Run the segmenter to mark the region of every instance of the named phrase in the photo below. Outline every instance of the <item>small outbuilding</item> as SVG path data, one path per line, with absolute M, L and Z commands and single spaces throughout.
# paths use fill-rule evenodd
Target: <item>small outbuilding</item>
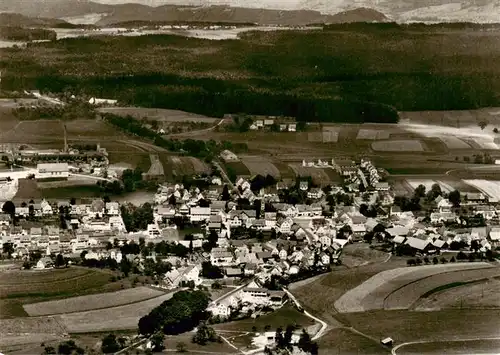
M 382 345 L 392 347 L 393 343 L 393 339 L 389 337 L 387 337 L 383 339 L 382 338 L 381 343 Z

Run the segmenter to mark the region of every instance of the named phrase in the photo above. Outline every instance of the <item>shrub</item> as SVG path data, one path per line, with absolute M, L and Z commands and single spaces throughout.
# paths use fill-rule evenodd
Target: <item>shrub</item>
M 432 264 L 436 264 L 435 265 L 439 263 L 439 261 L 437 257 L 434 257 L 432 261 L 434 263 Z
M 444 264 L 448 262 L 446 258 L 442 257 L 440 260 L 442 264 Z

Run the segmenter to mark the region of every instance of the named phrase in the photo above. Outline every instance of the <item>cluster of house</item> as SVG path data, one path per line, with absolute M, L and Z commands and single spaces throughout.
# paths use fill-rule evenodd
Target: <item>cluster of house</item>
M 275 127 L 281 132 L 297 132 L 297 127 L 296 120 L 290 117 L 264 116 L 254 116 L 252 119 L 252 123 L 249 128 L 251 130 L 271 130 L 271 127 Z M 232 119 L 232 115 L 225 115 L 224 119 L 225 118 Z
M 358 192 L 360 191 L 360 185 L 365 189 L 373 188 L 378 191 L 389 191 L 390 187 L 387 182 L 381 182 L 381 177 L 378 170 L 369 159 L 362 159 L 358 165 L 355 161 L 349 159 L 336 161 L 332 160 L 332 165 L 343 178 L 349 191 Z
M 11 214 L 0 214 L 0 237 L 2 243 L 12 243 L 15 251 L 13 257 L 20 257 L 28 255 L 31 251 L 39 251 L 47 254 L 70 253 L 76 254 L 101 247 L 114 238 L 127 239 L 127 233 L 121 214 L 119 202 L 105 202 L 99 198 L 87 203 L 83 202 L 71 204 L 67 201 L 50 202 L 44 199 L 38 202 L 26 203 L 15 203 L 15 216 L 19 221 L 18 225 L 14 225 Z M 61 215 L 65 221 L 65 227 L 61 228 Z M 34 222 L 38 220 L 43 222 Z
M 267 307 L 275 309 L 281 307 L 286 299 L 286 294 L 284 291 L 276 290 L 271 290 L 261 287 L 255 280 L 251 280 L 243 285 L 225 294 L 217 299 L 212 301 L 208 306 L 207 311 L 211 312 L 213 316 L 223 319 L 230 317 L 232 313 L 237 312 L 244 313 L 253 312 L 257 309 Z

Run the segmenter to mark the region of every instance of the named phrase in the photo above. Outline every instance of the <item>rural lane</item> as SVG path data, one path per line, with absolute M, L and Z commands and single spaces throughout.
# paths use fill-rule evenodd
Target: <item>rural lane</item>
M 304 310 L 304 315 L 305 315 L 317 322 L 321 324 L 321 328 L 320 329 L 312 338 L 312 340 L 316 340 L 323 336 L 326 331 L 327 327 L 328 329 L 328 324 L 322 320 L 314 316 L 307 311 L 303 309 L 303 307 L 300 304 L 296 298 L 287 288 L 283 288 L 283 290 L 290 298 L 295 304 L 296 305 L 298 309 L 302 309 Z
M 210 127 L 205 129 L 192 131 L 174 134 L 166 135 L 164 136 L 168 138 L 181 137 L 189 137 L 194 136 L 205 133 L 210 132 L 214 130 L 222 124 L 225 120 L 223 117 L 218 123 L 213 126 Z

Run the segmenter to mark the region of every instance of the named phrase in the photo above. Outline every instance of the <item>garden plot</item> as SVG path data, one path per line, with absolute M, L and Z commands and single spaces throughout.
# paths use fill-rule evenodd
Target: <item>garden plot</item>
M 390 138 L 390 132 L 389 132 L 385 130 L 365 129 L 360 129 L 356 138 L 358 140 L 386 140 Z
M 489 197 L 490 202 L 496 202 L 500 201 L 500 181 L 496 180 L 471 179 L 473 180 L 462 180 L 467 184 L 477 189 Z
M 436 274 L 460 270 L 487 268 L 492 266 L 487 263 L 458 263 L 456 264 L 430 265 L 415 267 L 400 268 L 384 271 L 377 274 L 358 286 L 345 293 L 335 302 L 335 306 L 338 311 L 342 313 L 361 312 L 372 310 L 383 309 L 384 305 L 384 300 L 392 293 L 404 286 L 412 283 L 416 281 Z
M 423 152 L 424 148 L 423 144 L 418 140 L 387 140 L 383 141 L 377 141 L 372 143 L 372 149 L 376 151 L 393 152 Z
M 122 306 L 108 308 L 100 310 L 96 310 L 59 315 L 59 317 L 70 333 L 102 332 L 116 330 L 136 329 L 139 319 L 150 312 L 154 308 L 158 306 L 172 297 L 173 293 L 170 293 L 144 301 Z
M 31 316 L 37 316 L 79 312 L 118 306 L 142 301 L 163 295 L 163 291 L 153 289 L 146 287 L 139 287 L 131 289 L 113 292 L 75 297 L 59 300 L 29 304 L 23 306 L 26 312 Z
M 456 137 L 450 136 L 442 136 L 444 137 L 440 137 L 440 138 L 447 147 L 449 149 L 469 149 L 472 147 L 464 141 Z
M 265 176 L 270 175 L 276 178 L 280 178 L 280 171 L 269 161 L 263 157 L 255 156 L 245 156 L 241 158 L 246 167 L 250 170 L 251 175 L 258 175 Z

